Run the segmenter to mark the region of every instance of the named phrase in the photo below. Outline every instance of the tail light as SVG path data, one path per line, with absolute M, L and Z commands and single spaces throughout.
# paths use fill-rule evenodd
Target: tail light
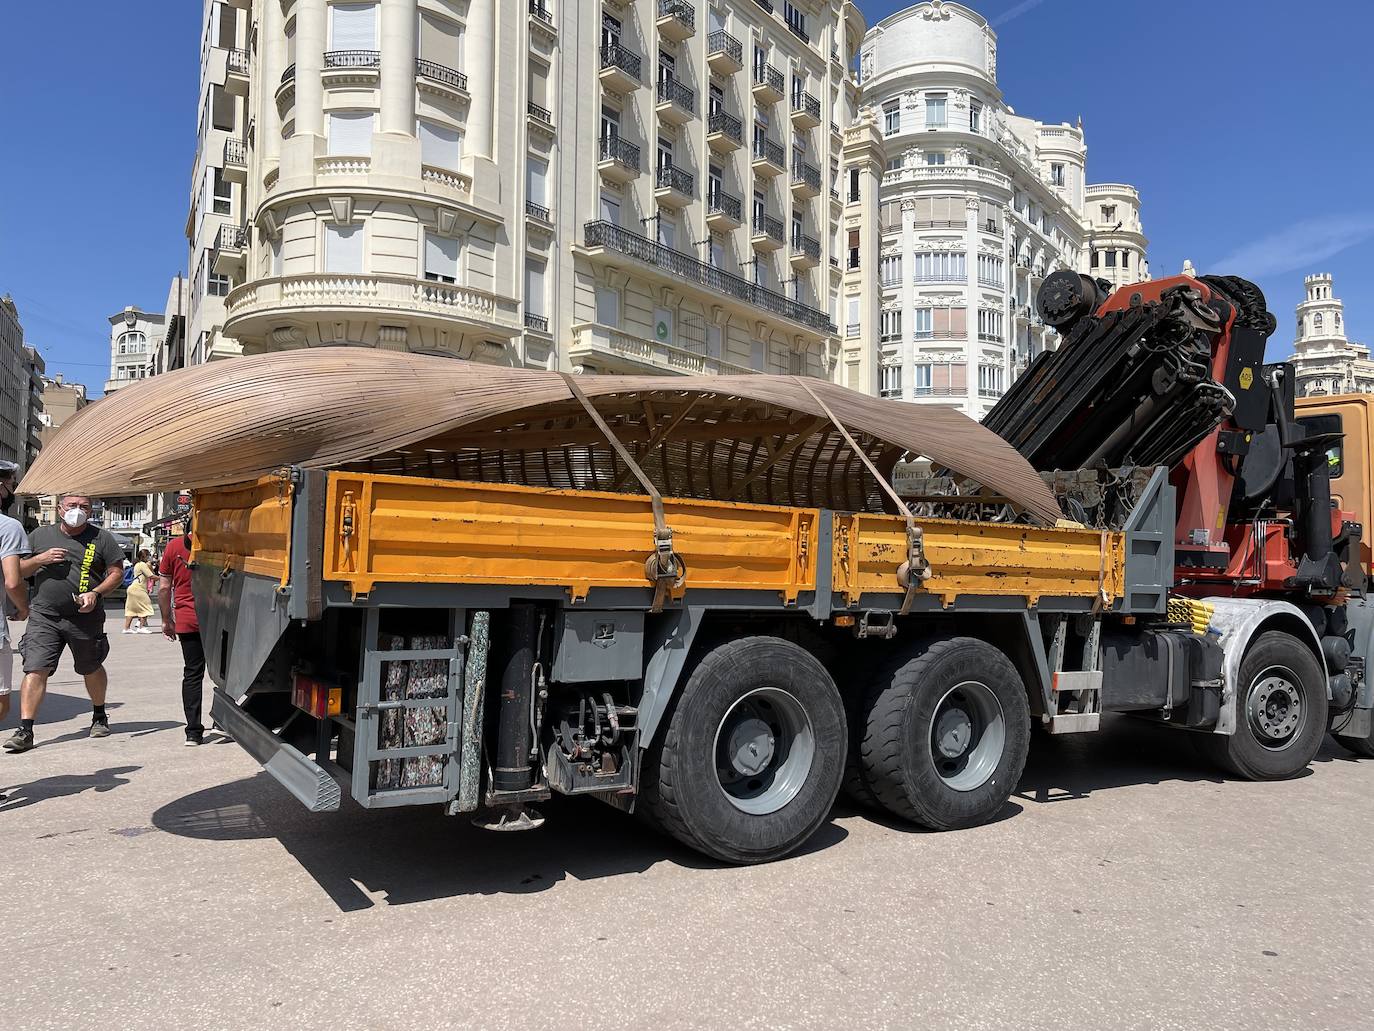
M 340 715 L 342 708 L 342 689 L 322 682 L 311 677 L 298 673 L 293 677 L 292 702 L 295 707 L 317 718 L 323 718 Z

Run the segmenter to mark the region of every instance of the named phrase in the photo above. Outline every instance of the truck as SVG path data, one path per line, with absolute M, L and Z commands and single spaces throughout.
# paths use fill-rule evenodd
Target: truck
M 551 795 L 587 795 L 639 816 L 698 852 L 727 863 L 765 863 L 793 853 L 825 821 L 841 791 L 857 804 L 937 831 L 978 825 L 1004 809 L 1037 733 L 1094 733 L 1115 712 L 1188 735 L 1222 768 L 1244 779 L 1284 779 L 1303 772 L 1329 732 L 1359 755 L 1372 754 L 1361 523 L 1333 501 L 1330 455 L 1340 432 L 1298 419 L 1289 367 L 1263 362 L 1273 320 L 1258 289 L 1235 277 L 1178 277 L 1117 289 L 1065 270 L 1045 279 L 1035 303 L 1063 343 L 1036 358 L 980 425 L 947 408 L 880 400 L 813 379 L 767 376 L 681 378 L 572 376 L 354 349 L 257 356 L 160 377 L 103 401 L 102 423 L 65 427 L 20 486 L 40 490 L 52 480 L 195 487 L 192 532 L 196 602 L 214 691 L 213 718 L 309 811 L 425 805 L 498 831 L 536 828 Z M 121 458 L 154 412 L 162 413 L 160 453 Z

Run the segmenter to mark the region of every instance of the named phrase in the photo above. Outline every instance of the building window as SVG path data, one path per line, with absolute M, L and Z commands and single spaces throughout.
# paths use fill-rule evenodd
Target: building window
M 547 318 L 545 282 L 546 263 L 542 260 L 527 258 L 526 265 L 524 305 L 526 314 L 542 318 Z
M 1121 261 L 1121 269 L 1129 269 L 1129 251 L 1122 250 L 1120 255 Z
M 888 160 L 885 170 L 890 172 L 899 170 L 903 167 L 904 159 L 899 156 Z
M 788 0 L 784 1 L 784 21 L 793 32 L 805 41 L 810 42 L 806 32 L 805 14 Z
M 451 284 L 457 283 L 460 246 L 457 238 L 426 231 L 424 235 L 424 279 Z
M 1313 315 L 1313 326 L 1315 332 L 1321 332 L 1323 329 L 1323 316 L 1320 312 Z
M 929 339 L 933 337 L 932 308 L 915 308 L 913 314 L 914 320 L 912 334 L 913 340 Z
M 901 382 L 902 368 L 897 365 L 885 365 L 880 368 L 880 396 L 886 398 L 900 397 L 902 393 Z
M 601 112 L 601 140 L 614 140 L 619 138 L 620 113 L 612 108 L 603 106 Z
M 860 171 L 857 167 L 849 169 L 849 183 L 848 198 L 849 202 L 857 202 L 860 198 Z
M 1105 267 L 1110 268 L 1116 268 L 1116 250 L 1104 250 Z
M 418 119 L 416 133 L 420 140 L 422 165 L 439 169 L 456 170 L 461 166 L 462 144 L 462 132 L 456 128 L 437 122 L 425 119 Z
M 981 133 L 982 111 L 982 105 L 976 100 L 970 102 L 969 128 L 972 133 Z
M 1003 264 L 1002 258 L 989 255 L 978 255 L 978 279 L 981 285 L 996 287 L 1004 287 Z
M 1116 220 L 1116 205 L 1103 205 L 1101 209 L 1101 217 L 1103 223 L 1114 223 Z
M 119 354 L 138 354 L 144 351 L 146 344 L 146 338 L 143 333 L 136 331 L 130 331 L 121 334 L 118 339 Z
M 766 213 L 766 202 L 764 192 L 757 190 L 752 194 L 752 222 L 753 228 L 757 231 L 761 229 L 763 219 Z
M 1061 187 L 1065 185 L 1064 165 L 1061 163 L 1051 163 L 1050 170 L 1050 178 L 1052 186 Z
M 847 268 L 852 269 L 856 269 L 860 267 L 860 232 L 858 229 L 848 230 L 848 239 L 847 243 L 848 251 L 848 257 Z
M 225 179 L 221 169 L 216 168 L 212 170 L 212 209 L 215 214 L 229 215 L 232 211 L 233 184 Z
M 1090 264 L 1090 268 L 1095 269 L 1099 267 L 1099 252 L 1095 249 L 1091 250 Z
M 914 282 L 958 282 L 966 279 L 965 252 L 919 252 L 914 255 Z
M 420 14 L 418 57 L 422 60 L 430 61 L 447 68 L 461 71 L 463 67 L 462 55 L 463 51 L 462 26 L 457 22 L 423 11 Z M 531 61 L 531 82 L 533 77 L 535 63 Z M 530 98 L 539 103 L 543 102 L 532 94 Z
M 548 207 L 547 182 L 548 162 L 532 155 L 527 157 L 527 201 L 541 207 Z
M 350 225 L 326 224 L 324 228 L 324 271 L 328 273 L 351 274 L 360 274 L 364 272 L 365 232 L 362 224 Z
M 596 322 L 599 324 L 616 329 L 620 324 L 620 292 L 609 286 L 597 285 L 595 292 Z
M 1000 366 L 980 365 L 978 370 L 979 388 L 979 394 L 983 397 L 1000 397 L 1004 389 L 1004 369 Z
M 925 97 L 926 128 L 929 130 L 945 128 L 947 124 L 946 111 L 946 94 L 940 93 L 928 93 Z
M 226 296 L 230 289 L 230 281 L 228 276 L 210 272 L 207 277 L 207 285 L 206 294 L 212 296 Z
M 899 342 L 901 338 L 901 309 L 886 309 L 880 312 L 880 343 L 887 343 Z
M 901 281 L 901 274 L 902 258 L 900 254 L 882 256 L 880 260 L 880 274 L 881 284 L 886 287 L 899 285 Z
M 884 129 L 884 135 L 891 136 L 901 131 L 900 101 L 891 101 L 883 105 Z
M 927 166 L 943 166 L 946 162 L 946 156 L 944 152 L 932 151 L 925 154 Z
M 913 393 L 917 395 L 927 395 L 931 393 L 931 365 L 924 363 L 919 363 L 914 366 L 913 373 Z
M 860 335 L 860 299 L 856 296 L 852 296 L 847 299 L 846 337 L 856 337 Z
M 982 341 L 999 343 L 1003 341 L 1003 312 L 980 308 L 977 314 L 978 332 L 978 339 Z
M 1342 319 L 1341 314 L 1338 312 L 1334 314 L 1334 330 L 1336 333 L 1340 333 L 1342 329 Z
M 330 8 L 330 49 L 335 51 L 354 50 L 376 50 L 376 25 L 377 3 L 335 3 Z
M 333 111 L 328 114 L 328 151 L 329 155 L 354 156 L 370 156 L 373 127 L 374 113 L 370 111 Z

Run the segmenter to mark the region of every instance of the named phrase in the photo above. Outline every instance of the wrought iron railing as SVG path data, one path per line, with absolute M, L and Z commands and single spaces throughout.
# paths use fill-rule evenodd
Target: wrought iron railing
M 467 79 L 465 74 L 436 62 L 424 59 L 416 59 L 416 74 L 420 77 L 452 87 L 463 92 L 467 92 Z
M 238 74 L 247 75 L 249 71 L 249 56 L 248 51 L 240 49 L 228 49 L 227 54 L 227 70 Z
M 659 0 L 658 11 L 659 17 L 670 17 L 691 31 L 695 32 L 695 18 L 696 14 L 694 6 L 684 0 Z
M 587 247 L 606 247 L 661 269 L 710 291 L 733 297 L 821 332 L 834 333 L 835 329 L 827 314 L 734 275 L 606 221 L 596 221 L 584 225 L 584 242 Z
M 670 103 L 688 112 L 695 113 L 695 91 L 691 88 L 673 78 L 663 78 L 658 82 L 657 91 L 657 98 L 660 103 Z
M 247 244 L 247 231 L 246 227 L 227 224 L 222 224 L 219 228 L 217 236 L 215 249 L 219 251 L 242 250 Z
M 707 51 L 708 57 L 719 53 L 724 54 L 737 65 L 742 63 L 742 46 L 739 40 L 724 30 L 719 29 L 709 33 Z
M 784 90 L 784 80 L 781 72 L 769 64 L 755 65 L 753 78 L 755 85 L 765 85 L 778 94 L 782 94 Z
M 765 160 L 781 169 L 785 167 L 784 151 L 781 145 L 764 137 L 754 139 L 753 156 L 755 160 Z
M 525 210 L 527 215 L 545 223 L 551 223 L 551 216 L 550 209 L 546 206 L 527 200 L 525 203 Z
M 528 114 L 538 120 L 548 124 L 552 124 L 551 112 L 540 105 L 528 101 L 527 106 Z
M 552 25 L 552 15 L 542 0 L 529 0 L 529 14 L 542 21 L 548 24 Z
M 793 184 L 805 185 L 818 192 L 820 188 L 820 171 L 818 167 L 807 162 L 794 160 L 791 180 Z
M 247 159 L 247 148 L 243 140 L 236 138 L 229 138 L 225 140 L 223 152 L 223 165 L 245 166 Z
M 524 324 L 526 328 L 542 333 L 548 333 L 548 317 L 526 312 L 524 315 Z
M 642 81 L 641 72 L 641 58 L 620 44 L 603 44 L 600 49 L 600 63 L 602 68 L 614 67 L 638 81 Z
M 671 165 L 660 165 L 656 171 L 655 183 L 656 188 L 669 189 L 688 196 L 692 195 L 694 191 L 694 176 L 684 169 Z
M 755 236 L 765 236 L 781 243 L 785 241 L 785 234 L 783 222 L 777 217 L 765 214 L 755 214 L 753 221 L 753 231 Z
M 820 252 L 820 241 L 812 236 L 793 232 L 791 243 L 791 252 L 803 254 L 813 262 L 819 262 Z
M 742 125 L 741 120 L 724 111 L 716 111 L 709 116 L 708 123 L 708 134 L 720 133 L 738 143 L 742 143 Z
M 640 155 L 640 148 L 618 137 L 607 136 L 600 139 L 599 160 L 604 161 L 610 160 L 637 171 L 641 170 Z
M 741 221 L 742 215 L 742 200 L 718 188 L 708 189 L 707 204 L 707 215 L 722 214 L 737 223 Z
M 372 68 L 380 66 L 380 52 L 375 50 L 337 50 L 324 53 L 324 68 Z
M 808 92 L 802 91 L 794 91 L 791 105 L 793 113 L 804 113 L 818 122 L 820 118 L 820 104 L 818 98 Z

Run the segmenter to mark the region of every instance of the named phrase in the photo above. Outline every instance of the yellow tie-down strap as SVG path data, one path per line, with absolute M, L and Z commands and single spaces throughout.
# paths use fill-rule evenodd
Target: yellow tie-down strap
M 591 587 L 653 587 L 645 572 L 646 543 L 654 541 L 655 518 L 648 496 L 360 473 L 330 473 L 326 505 L 324 580 L 347 582 L 355 595 L 369 593 L 379 583 L 423 583 L 564 586 L 575 601 L 584 598 Z M 682 582 L 671 590 L 674 600 L 695 588 L 777 591 L 784 602 L 795 602 L 800 592 L 815 590 L 817 509 L 663 498 L 664 515 L 673 532 L 673 549 L 686 567 Z
M 924 556 L 931 572 L 915 593 L 937 596 L 946 607 L 961 595 L 1020 596 L 1033 606 L 1042 596 L 1095 598 L 1100 607 L 1111 607 L 1123 594 L 1125 550 L 1123 534 L 1088 529 L 1035 527 L 1018 524 L 988 523 L 922 518 L 917 521 L 922 532 Z M 836 514 L 834 521 L 833 563 L 834 591 L 844 594 L 847 605 L 857 605 L 862 593 L 899 594 L 897 568 L 908 558 L 907 522 L 900 516 L 864 514 Z

